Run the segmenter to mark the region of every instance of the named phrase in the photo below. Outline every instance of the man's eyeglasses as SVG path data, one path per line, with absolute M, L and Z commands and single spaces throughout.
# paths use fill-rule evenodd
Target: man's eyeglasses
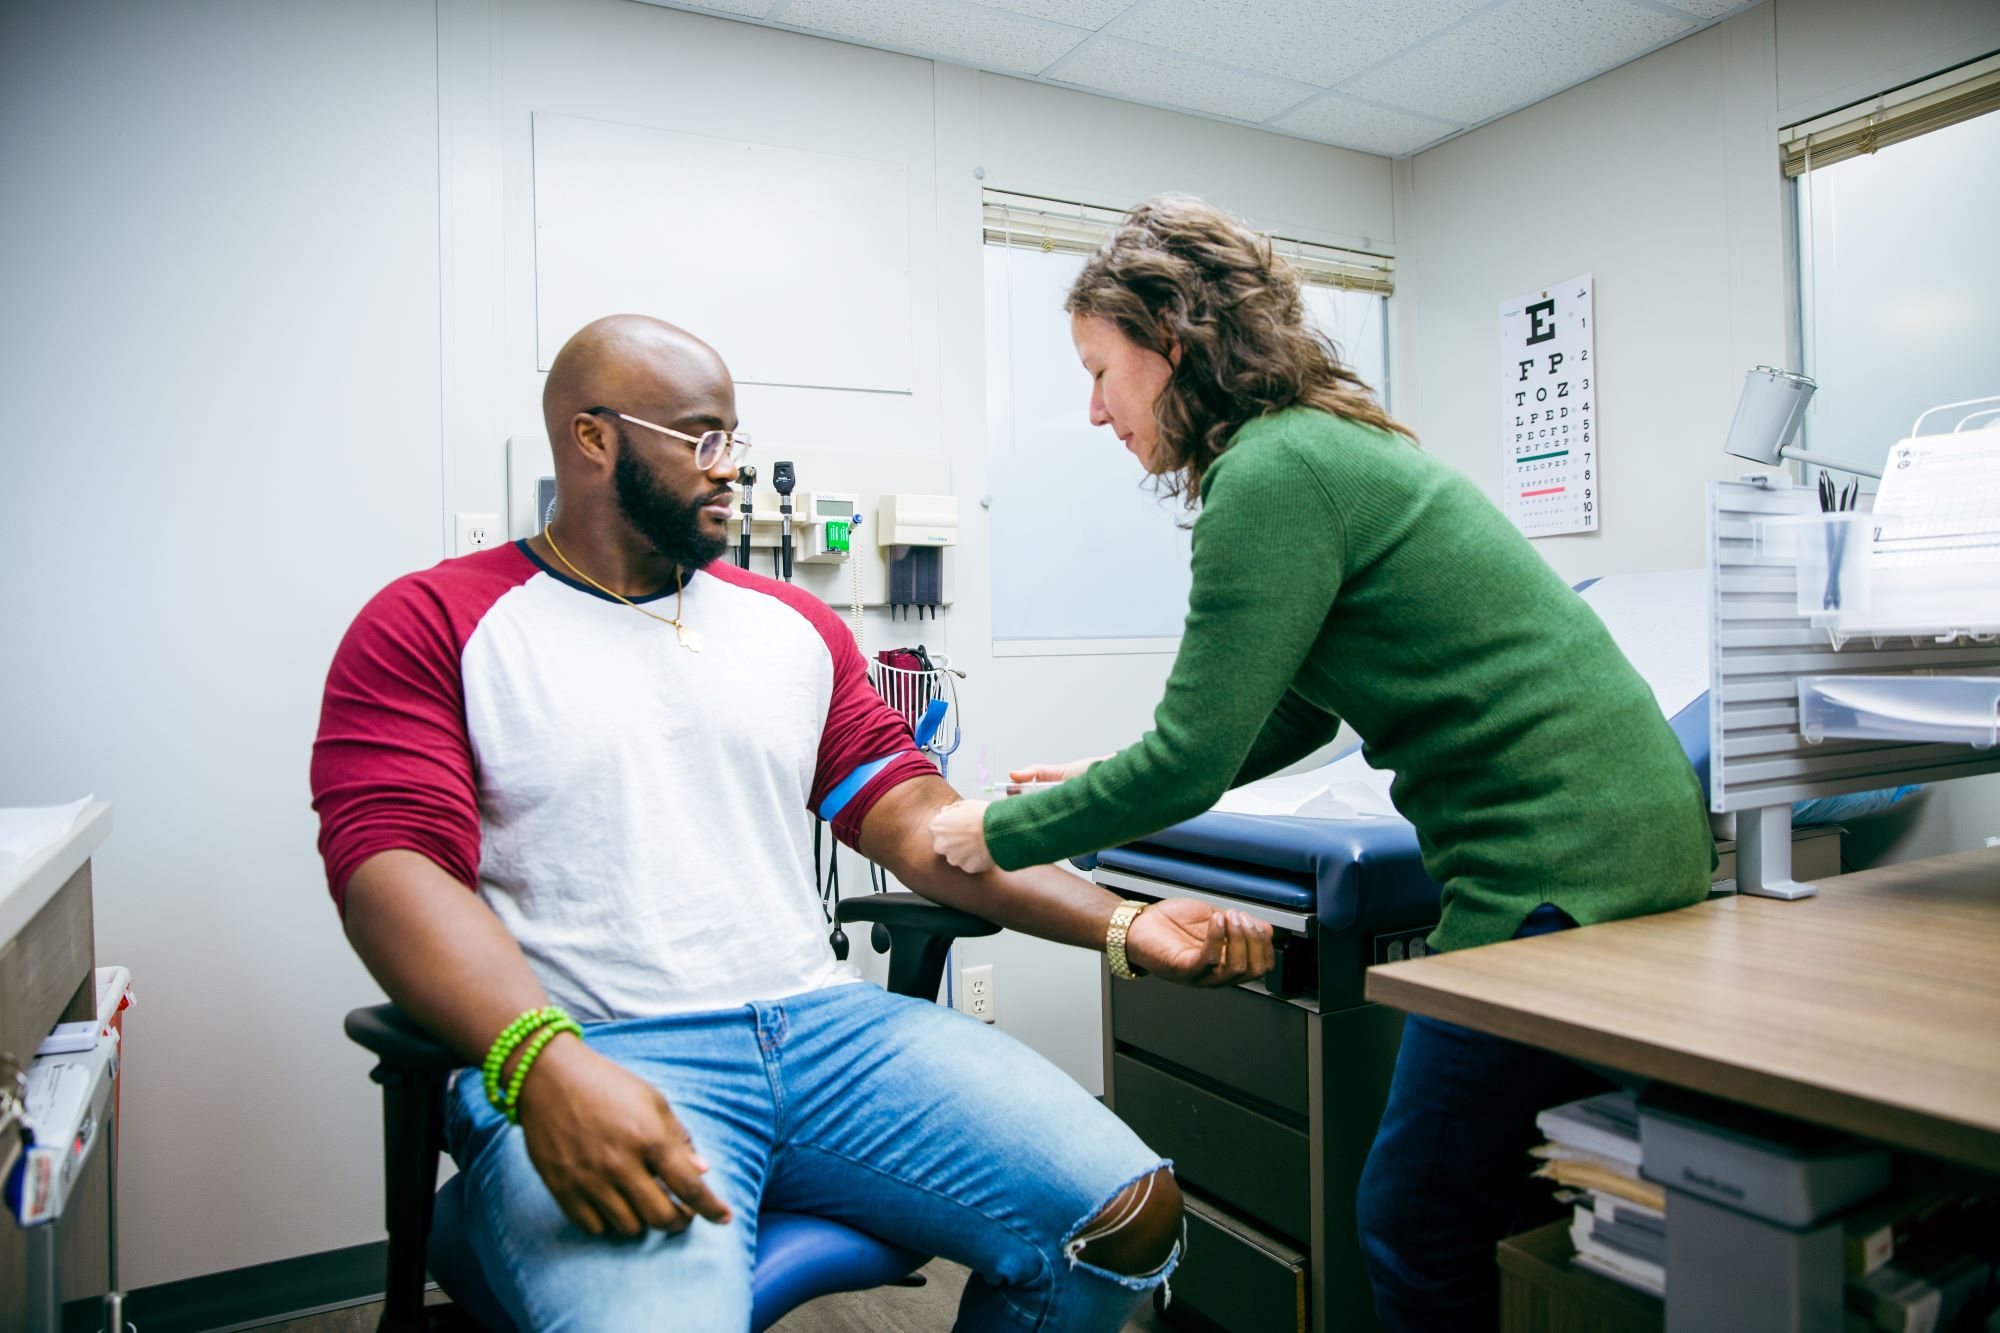
M 731 467 L 738 466 L 753 444 L 748 434 L 717 430 L 707 431 L 698 437 L 602 406 L 585 409 L 587 413 L 612 415 L 618 419 L 683 441 L 694 449 L 696 467 L 705 472 L 714 470 L 726 458 Z

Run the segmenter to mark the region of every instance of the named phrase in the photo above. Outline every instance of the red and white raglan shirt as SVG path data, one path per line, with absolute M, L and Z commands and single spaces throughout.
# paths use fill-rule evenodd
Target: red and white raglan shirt
M 311 775 L 322 857 L 337 905 L 359 864 L 386 849 L 416 850 L 478 893 L 516 939 L 552 1000 L 584 1022 L 720 1009 L 860 980 L 857 969 L 833 958 L 814 883 L 810 813 L 823 812 L 839 839 L 853 846 L 863 817 L 891 787 L 936 769 L 916 750 L 907 724 L 874 691 L 851 633 L 826 604 L 785 584 L 717 562 L 687 578 L 679 618 L 703 640 L 700 653 L 680 647 L 673 628 L 551 570 L 519 543 L 448 561 L 395 581 L 363 609 L 343 640 L 329 672 Z M 674 615 L 673 589 L 646 602 L 656 614 Z

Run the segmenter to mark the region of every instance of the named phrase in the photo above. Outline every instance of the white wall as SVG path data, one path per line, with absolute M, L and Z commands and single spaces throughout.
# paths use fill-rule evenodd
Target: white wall
M 1988 1 L 1935 0 L 1887 6 L 1856 0 L 1775 0 L 1397 165 L 1397 203 L 1402 249 L 1392 374 L 1400 410 L 1432 452 L 1458 466 L 1498 498 L 1500 467 L 1495 419 L 1497 311 L 1499 301 L 1585 271 L 1594 274 L 1605 525 L 1598 533 L 1539 540 L 1536 545 L 1565 578 L 1699 566 L 1705 562 L 1704 482 L 1755 470 L 1720 450 L 1746 370 L 1756 363 L 1797 365 L 1788 184 L 1778 175 L 1776 137 L 1781 127 L 1975 57 L 2000 44 L 2000 12 Z M 1850 846 L 1859 860 L 1905 859 L 1973 846 L 2000 832 L 2000 776 L 1934 787 L 1909 811 L 1864 827 Z
M 11 554 L 0 582 L 0 805 L 50 802 L 91 792 L 115 803 L 115 832 L 95 862 L 98 958 L 132 967 L 139 1003 L 125 1026 L 122 1276 L 132 1287 L 355 1242 L 379 1234 L 376 1128 L 362 1054 L 339 1037 L 339 1015 L 371 989 L 344 945 L 320 876 L 305 775 L 326 665 L 348 619 L 392 575 L 437 559 L 440 498 L 435 20 L 429 8 L 392 0 L 303 3 L 56 3 L 10 5 L 0 61 L 0 263 L 0 398 Z
M 1774 0 L 1777 39 L 1777 109 L 1782 125 L 1794 125 L 1991 53 L 2000 46 L 2000 8 L 1990 0 L 1906 0 L 1888 5 L 1878 0 Z
M 444 554 L 454 510 L 504 511 L 504 439 L 541 428 L 535 350 L 530 112 L 544 110 L 892 161 L 910 180 L 915 391 L 906 398 L 746 389 L 743 412 L 834 448 L 874 428 L 890 443 L 948 455 L 968 519 L 957 560 L 961 605 L 921 635 L 965 666 L 966 748 L 953 775 L 969 782 L 979 746 L 993 767 L 1113 748 L 1145 727 L 1167 656 L 992 659 L 984 598 L 991 558 L 975 501 L 985 486 L 979 192 L 983 185 L 1115 205 L 1167 188 L 1193 189 L 1304 238 L 1393 245 L 1387 161 L 933 63 L 619 0 L 327 0 L 92 4 L 48 2 L 11 7 L 0 67 L 0 289 L 8 292 L 0 383 L 16 557 L 1 580 L 0 804 L 51 802 L 91 791 L 116 803 L 117 830 L 98 862 L 99 957 L 132 966 L 138 990 L 125 1089 L 123 1280 L 134 1288 L 379 1238 L 378 1108 L 364 1055 L 339 1035 L 340 1014 L 377 996 L 340 936 L 316 859 L 305 773 L 326 663 L 353 612 L 382 583 Z M 1083 953 L 1005 937 L 967 946 L 968 961 L 998 961 L 1002 1023 L 1097 1088 L 1097 962 Z M 908 637 L 874 617 L 870 644 Z
M 1402 306 L 1393 372 L 1404 411 L 1428 451 L 1462 469 L 1497 499 L 1500 482 L 1498 312 L 1503 301 L 1585 272 L 1593 274 L 1603 526 L 1596 532 L 1536 540 L 1537 547 L 1566 578 L 1699 565 L 1703 560 L 1703 484 L 1743 471 L 1720 451 L 1744 368 L 1787 359 L 1782 208 L 1771 106 L 1771 18 L 1768 6 L 1701 32 L 1581 86 L 1415 157 L 1399 197 L 1407 226 L 1397 302 Z

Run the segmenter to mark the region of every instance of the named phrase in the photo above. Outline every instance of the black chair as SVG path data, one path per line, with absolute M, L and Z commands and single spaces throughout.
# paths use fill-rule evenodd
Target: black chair
M 427 1331 L 438 1308 L 423 1304 L 427 1267 L 434 1268 L 440 1287 L 459 1304 L 461 1314 L 504 1333 L 510 1326 L 457 1225 L 456 1193 L 449 1182 L 442 1193 L 436 1187 L 445 1081 L 463 1062 L 390 1003 L 355 1009 L 345 1017 L 346 1035 L 379 1057 L 371 1077 L 383 1090 L 385 1200 L 389 1236 L 384 1311 L 377 1328 L 382 1333 Z M 797 1305 L 828 1292 L 864 1289 L 904 1278 L 927 1259 L 828 1219 L 760 1213 L 753 1328 L 760 1331 Z M 841 923 L 869 922 L 890 940 L 889 990 L 918 998 L 936 999 L 949 949 L 956 939 L 995 934 L 997 925 L 905 892 L 843 898 L 836 908 Z

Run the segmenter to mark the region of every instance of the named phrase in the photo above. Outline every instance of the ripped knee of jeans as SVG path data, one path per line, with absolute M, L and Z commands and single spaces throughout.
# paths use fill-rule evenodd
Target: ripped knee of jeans
M 1124 1280 L 1160 1278 L 1176 1254 L 1182 1234 L 1183 1198 L 1169 1166 L 1164 1164 L 1125 1184 L 1093 1215 L 1079 1222 L 1063 1242 L 1063 1253 L 1073 1268 L 1080 1262 Z

